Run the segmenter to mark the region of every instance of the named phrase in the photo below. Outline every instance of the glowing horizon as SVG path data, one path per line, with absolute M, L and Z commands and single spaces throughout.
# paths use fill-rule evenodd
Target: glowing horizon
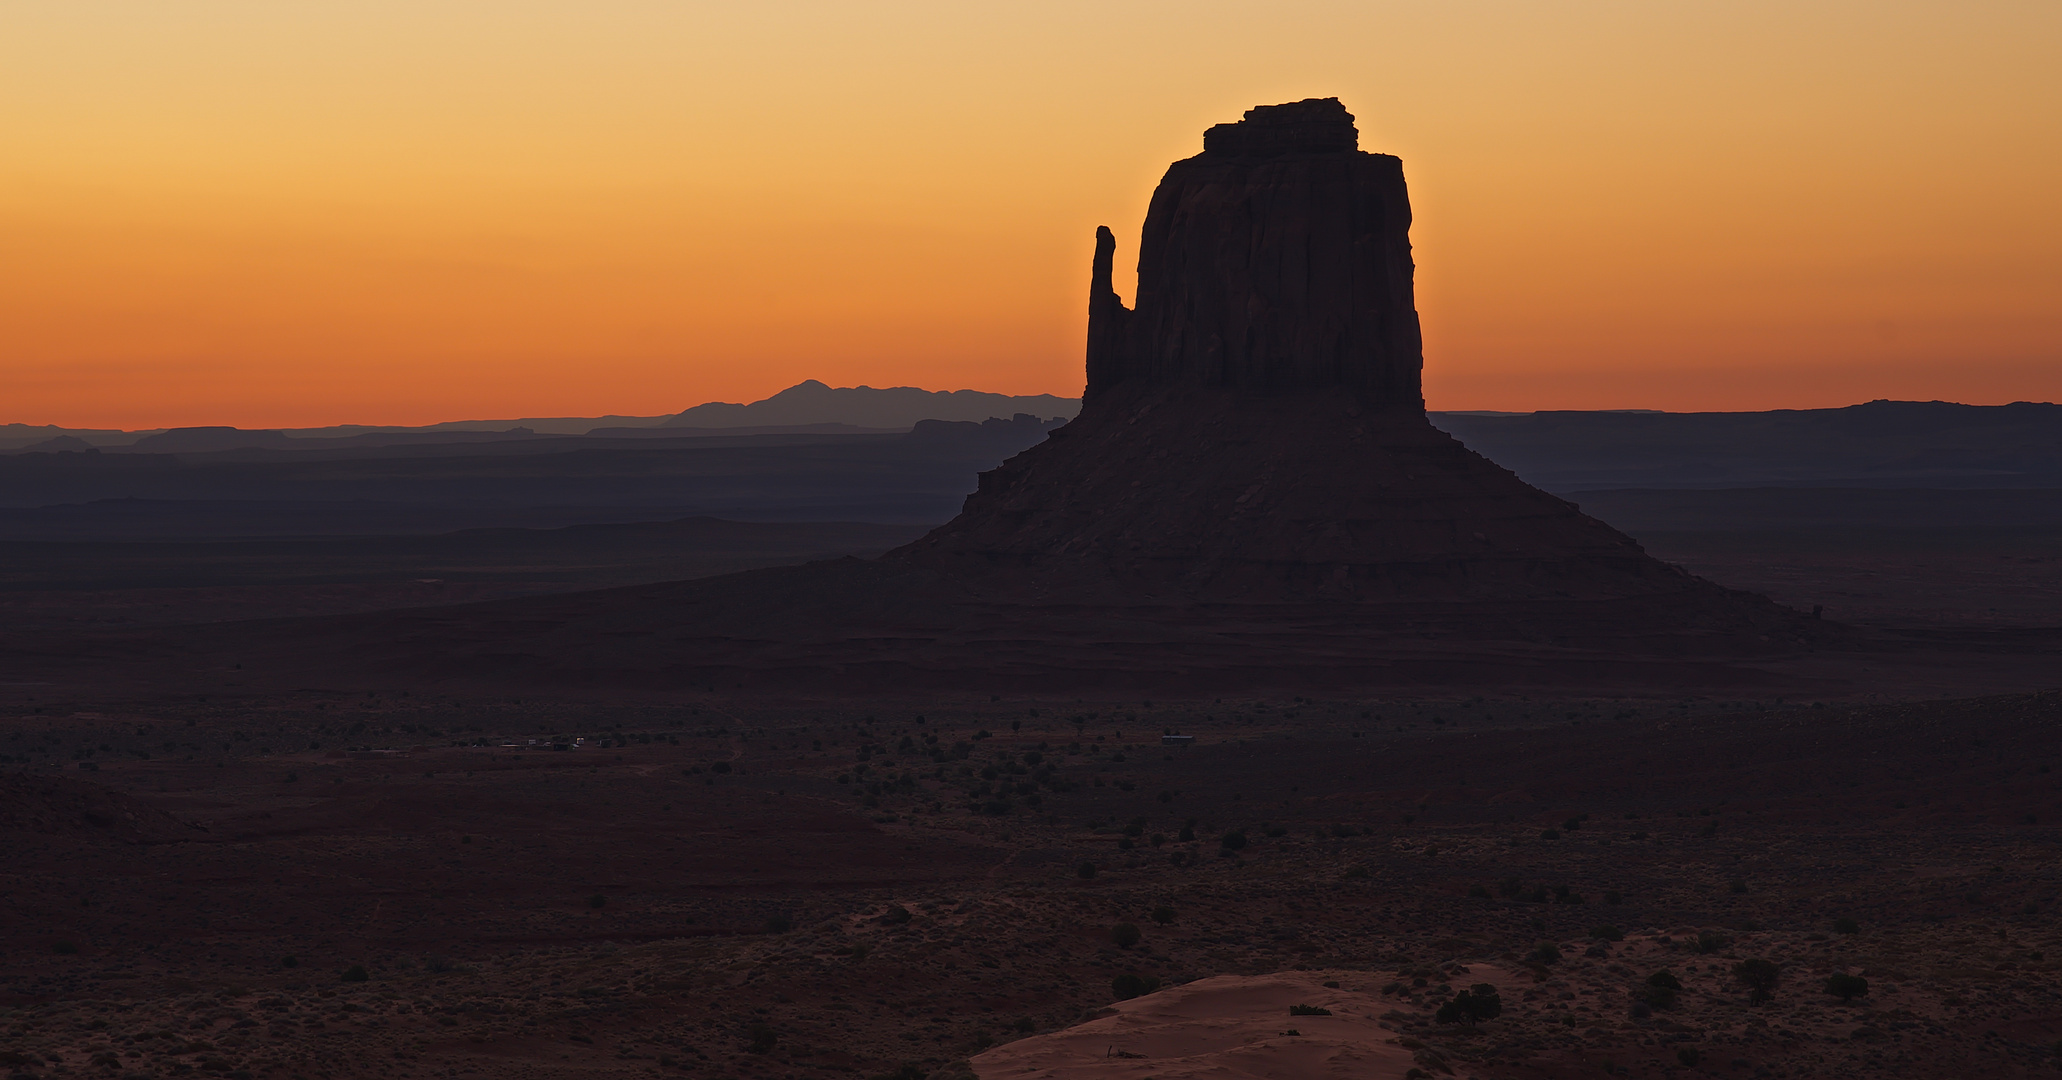
M 1434 409 L 1662 408 L 1675 411 L 1828 407 L 1880 398 L 2062 401 L 2062 66 L 2051 63 L 2062 15 L 2054 4 L 1738 4 L 1705 11 L 1622 3 L 1290 4 L 1267 13 L 1228 4 L 1051 5 L 1005 12 L 928 2 L 879 5 L 484 4 L 30 3 L 0 13 L 0 421 L 99 427 L 396 425 L 478 418 L 665 414 L 707 401 L 754 401 L 800 381 L 1078 396 L 1093 227 L 1111 225 L 1128 266 L 1147 198 L 1167 162 L 1197 152 L 1203 128 L 1257 104 L 1336 95 L 1357 115 L 1363 149 L 1401 155 L 1412 185 L 1428 403 Z

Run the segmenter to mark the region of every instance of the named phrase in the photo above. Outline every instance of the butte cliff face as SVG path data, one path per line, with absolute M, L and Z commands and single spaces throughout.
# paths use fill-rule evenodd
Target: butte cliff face
M 1111 285 L 1115 236 L 1099 228 L 1091 287 L 1087 393 L 1091 396 L 1127 383 L 1218 387 L 1260 392 L 1302 389 L 1351 389 L 1365 405 L 1421 410 L 1422 345 L 1413 295 L 1409 202 L 1400 158 L 1360 152 L 1353 118 L 1335 98 L 1250 109 L 1241 122 L 1215 126 L 1205 133 L 1203 154 L 1173 164 L 1153 195 L 1141 236 L 1136 310 L 1126 310 Z

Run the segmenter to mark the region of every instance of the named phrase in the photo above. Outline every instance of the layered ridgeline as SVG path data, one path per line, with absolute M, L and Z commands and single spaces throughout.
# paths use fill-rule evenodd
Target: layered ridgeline
M 1419 389 L 1422 355 L 1412 291 L 1408 199 L 1398 159 L 1360 152 L 1351 115 L 1331 98 L 1252 110 L 1242 122 L 1211 129 L 1202 154 L 1173 165 L 1153 198 L 1143 236 L 1136 309 L 1124 309 L 1111 288 L 1113 237 L 1099 233 L 1090 318 L 1087 392 L 1079 418 L 984 476 L 955 520 L 875 560 L 847 559 L 655 586 L 345 620 L 310 630 L 322 643 L 269 634 L 263 645 L 285 669 L 333 656 L 388 678 L 622 686 L 906 691 L 919 687 L 1018 689 L 1513 685 L 1682 688 L 1770 681 L 1752 663 L 1796 650 L 1833 631 L 1759 597 L 1722 589 L 1649 557 L 1632 540 L 1472 452 L 1427 422 Z

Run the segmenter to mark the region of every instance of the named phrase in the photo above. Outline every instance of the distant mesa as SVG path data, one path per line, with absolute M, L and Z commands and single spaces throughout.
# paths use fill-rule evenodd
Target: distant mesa
M 137 452 L 160 453 L 195 453 L 254 448 L 284 449 L 292 448 L 295 440 L 278 430 L 246 430 L 225 426 L 178 427 L 138 439 L 131 447 Z
M 23 449 L 31 451 L 56 452 L 71 452 L 93 450 L 95 445 L 77 436 L 67 434 L 53 437 L 43 441 L 31 444 Z
M 981 422 L 991 418 L 1006 418 L 1021 413 L 1046 419 L 1076 415 L 1080 401 L 1051 395 L 1016 396 L 968 390 L 929 391 L 913 387 L 875 388 L 863 386 L 835 388 L 813 378 L 751 404 L 709 403 L 689 408 L 667 420 L 664 427 L 712 429 L 842 424 L 864 429 L 908 429 L 925 420 Z

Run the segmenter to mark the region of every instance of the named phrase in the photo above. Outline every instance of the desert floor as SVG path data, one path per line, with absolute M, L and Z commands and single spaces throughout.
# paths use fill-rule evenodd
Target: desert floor
M 1362 1075 L 1560 1076 L 2012 1076 L 2055 1071 L 2061 1026 L 2062 693 L 1877 705 L 1758 700 L 1331 699 L 790 701 L 725 699 L 603 705 L 305 692 L 233 701 L 56 701 L 18 684 L 1 689 L 0 1048 L 15 1075 L 873 1077 L 1046 1075 L 1009 1068 L 1136 1009 L 1183 1012 L 1178 996 L 1227 976 L 1312 982 L 1345 1003 L 1325 1024 L 1305 1023 L 1263 993 L 1236 1021 L 1295 1062 L 1299 1040 L 1354 1041 Z M 1191 1033 L 1170 1028 L 1074 1076 L 1240 1075 Z M 1504 1011 L 1475 1026 L 1434 1021 L 1449 990 L 1497 984 Z M 1733 969 L 1750 958 L 1780 965 L 1772 1000 L 1756 1005 Z M 1647 979 L 1665 969 L 1684 986 L 1673 1002 L 1649 1004 Z M 1869 992 L 1846 1002 L 1824 989 L 1834 973 L 1866 977 Z M 1124 976 L 1162 989 L 1124 1000 Z

